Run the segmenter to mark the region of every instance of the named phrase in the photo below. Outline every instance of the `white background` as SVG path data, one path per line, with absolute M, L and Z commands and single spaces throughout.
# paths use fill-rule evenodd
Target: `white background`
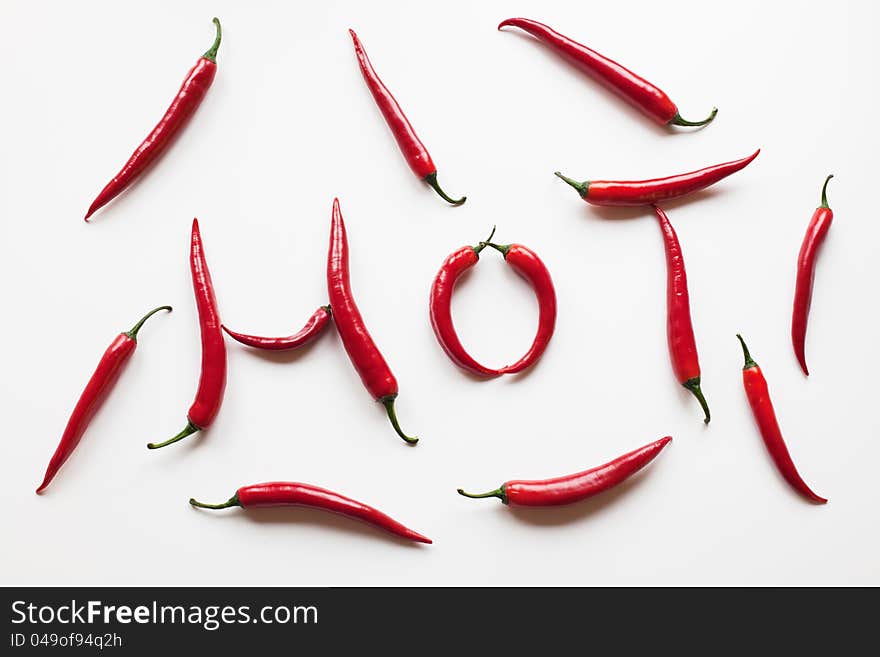
M 577 3 L 549 8 L 535 2 L 355 3 L 152 3 L 6 2 L 0 7 L 0 187 L 0 278 L 3 288 L 0 493 L 3 511 L 0 576 L 6 584 L 880 584 L 877 386 L 878 350 L 877 49 L 877 4 L 736 2 L 673 8 L 661 3 Z M 400 381 L 399 414 L 404 428 L 423 438 L 415 449 L 402 444 L 359 381 L 333 331 L 297 355 L 266 356 L 229 343 L 229 381 L 223 409 L 211 429 L 165 450 L 148 452 L 144 443 L 171 436 L 183 427 L 199 374 L 199 338 L 188 266 L 190 222 L 198 215 L 224 321 L 238 330 L 270 334 L 293 333 L 326 297 L 324 273 L 331 201 L 338 194 L 348 225 L 354 291 L 366 322 Z M 560 306 L 556 334 L 542 361 L 529 374 L 481 383 L 460 372 L 440 350 L 428 323 L 430 281 L 448 252 L 483 239 L 495 223 L 499 242 L 522 242 L 540 254 L 553 274 Z M 697 402 L 672 377 L 665 337 L 665 266 L 660 234 L 651 212 L 588 207 L 551 173 L 558 168 L 574 177 L 639 179 L 672 174 L 748 155 L 759 146 L 763 152 L 751 166 L 702 194 L 666 206 L 683 244 L 711 425 L 705 429 Z M 492 251 L 454 297 L 454 313 L 464 342 L 478 359 L 499 366 L 525 352 L 537 323 L 533 293 Z M 718 119 L 704 131 L 662 130 L 521 33 L 495 31 L 500 19 L 532 16 L 611 56 L 668 91 L 686 117 L 701 118 L 716 104 Z M 192 124 L 155 169 L 87 225 L 81 219 L 90 202 L 160 117 L 189 67 L 212 42 L 214 14 L 225 26 L 216 81 Z M 455 495 L 457 486 L 486 491 L 513 477 L 543 478 L 592 467 L 668 433 L 675 441 L 639 476 L 612 493 L 570 508 L 522 511 Z M 186 500 L 224 501 L 240 485 L 276 479 L 316 483 L 371 503 L 436 540 L 433 546 L 410 546 L 345 518 L 298 510 L 198 512 Z M 107 344 L 151 307 L 166 303 L 176 308 L 143 327 L 138 351 L 78 448 L 44 496 L 33 494 L 76 400 Z M 353 26 L 437 162 L 445 189 L 469 198 L 462 208 L 449 207 L 411 175 L 361 78 L 346 29 Z M 741 389 L 740 330 L 765 371 L 790 450 L 805 479 L 831 502 L 823 508 L 807 504 L 787 487 L 767 457 Z M 810 380 L 799 372 L 788 337 L 795 259 L 825 176 L 836 223 L 821 255 L 807 342 Z

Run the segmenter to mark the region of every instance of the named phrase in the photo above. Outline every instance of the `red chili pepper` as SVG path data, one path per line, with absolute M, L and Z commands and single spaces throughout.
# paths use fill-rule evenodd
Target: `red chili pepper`
M 705 120 L 694 122 L 685 120 L 680 115 L 676 106 L 663 91 L 616 62 L 536 21 L 522 18 L 510 18 L 499 24 L 498 29 L 508 26 L 519 27 L 550 47 L 556 52 L 574 64 L 604 86 L 616 93 L 636 106 L 661 125 L 700 126 L 710 123 L 715 117 L 718 111 L 715 107 Z
M 91 215 L 121 193 L 153 163 L 168 147 L 175 136 L 181 131 L 203 100 L 214 79 L 217 70 L 216 57 L 220 44 L 222 34 L 219 19 L 213 18 L 216 29 L 215 41 L 189 72 L 176 96 L 162 118 L 131 156 L 120 171 L 104 188 L 90 206 L 85 217 L 86 222 Z
M 329 511 L 360 520 L 408 540 L 430 544 L 432 540 L 410 529 L 383 513 L 372 507 L 339 494 L 313 485 L 295 482 L 271 482 L 241 487 L 227 502 L 220 504 L 205 504 L 190 498 L 190 504 L 195 507 L 210 509 L 220 509 L 236 506 L 247 508 L 286 506 L 301 506 Z
M 745 362 L 743 369 L 743 382 L 746 394 L 766 447 L 778 470 L 793 489 L 809 500 L 823 505 L 828 500 L 813 492 L 803 480 L 797 471 L 783 438 L 769 394 L 767 382 L 760 368 L 752 358 L 741 335 L 736 334 L 742 346 Z
M 686 272 L 681 248 L 677 235 L 666 214 L 661 208 L 654 206 L 663 236 L 667 267 L 667 331 L 668 347 L 676 379 L 697 398 L 705 414 L 704 422 L 708 424 L 710 420 L 710 411 L 700 387 L 701 374 L 690 312 L 689 297 Z
M 448 196 L 441 188 L 437 180 L 437 169 L 430 155 L 394 97 L 376 73 L 356 33 L 350 29 L 350 33 L 363 77 L 410 168 L 416 176 L 429 184 L 441 198 L 453 205 L 462 205 L 466 200 L 466 196 L 456 200 Z
M 401 438 L 411 445 L 418 442 L 418 437 L 410 437 L 403 433 L 396 416 L 394 402 L 398 395 L 397 381 L 368 331 L 353 297 L 350 284 L 348 244 L 345 227 L 338 200 L 334 198 L 327 268 L 327 277 L 329 298 L 337 330 L 348 355 L 363 383 L 374 399 L 384 405 L 393 428 Z
M 524 356 L 513 364 L 500 368 L 499 373 L 510 374 L 521 372 L 535 363 L 544 352 L 554 332 L 557 310 L 555 291 L 549 271 L 539 257 L 532 251 L 523 245 L 517 244 L 498 245 L 490 242 L 484 243 L 501 252 L 506 262 L 519 274 L 528 281 L 535 292 L 539 305 L 539 315 L 538 330 L 531 346 Z
M 808 317 L 811 303 L 814 276 L 817 254 L 826 237 L 833 219 L 833 212 L 828 205 L 826 193 L 828 182 L 834 175 L 828 175 L 822 189 L 821 204 L 815 211 L 810 222 L 799 253 L 792 319 L 791 335 L 795 353 L 805 375 L 809 375 L 805 357 L 805 343 Z
M 137 334 L 148 318 L 160 310 L 172 311 L 171 306 L 161 306 L 149 312 L 128 331 L 118 335 L 106 350 L 79 399 L 69 419 L 59 444 L 48 465 L 43 481 L 36 490 L 37 494 L 41 493 L 49 484 L 77 446 L 88 425 L 118 379 L 123 367 L 133 355 L 137 345 Z
M 225 325 L 221 328 L 235 340 L 245 345 L 264 350 L 273 350 L 278 351 L 294 349 L 308 344 L 321 334 L 328 324 L 331 317 L 331 306 L 322 306 L 311 316 L 303 328 L 295 334 L 285 337 L 262 337 L 239 333 L 230 330 Z
M 194 401 L 187 414 L 187 425 L 179 434 L 161 443 L 148 443 L 147 448 L 154 449 L 164 447 L 206 428 L 213 422 L 222 404 L 226 383 L 227 356 L 213 284 L 206 260 L 199 228 L 198 220 L 194 219 L 192 226 L 190 263 L 191 273 L 199 320 L 202 347 L 201 371 L 198 389 Z
M 668 436 L 623 455 L 606 464 L 578 473 L 545 480 L 514 480 L 503 483 L 498 489 L 483 494 L 470 494 L 459 488 L 458 493 L 466 497 L 477 498 L 498 497 L 505 504 L 516 506 L 560 506 L 578 502 L 609 489 L 621 483 L 651 462 L 672 439 Z
M 652 205 L 659 202 L 687 195 L 703 189 L 744 168 L 758 156 L 760 148 L 754 153 L 746 158 L 708 167 L 695 171 L 663 178 L 639 181 L 591 181 L 577 182 L 557 172 L 555 174 L 577 190 L 583 199 L 589 203 L 602 206 L 633 206 Z

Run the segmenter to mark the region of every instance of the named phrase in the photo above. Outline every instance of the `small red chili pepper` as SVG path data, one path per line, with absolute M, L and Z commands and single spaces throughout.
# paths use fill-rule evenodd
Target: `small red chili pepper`
M 86 221 L 95 212 L 120 194 L 154 162 L 165 152 L 175 136 L 180 132 L 195 112 L 203 100 L 214 79 L 217 70 L 216 57 L 220 45 L 222 33 L 219 20 L 215 17 L 213 21 L 216 27 L 215 41 L 189 72 L 173 101 L 159 122 L 131 156 L 120 171 L 116 175 L 104 188 L 93 202 L 85 216 Z
M 356 33 L 349 29 L 362 75 L 411 170 L 416 176 L 429 184 L 441 198 L 453 205 L 462 205 L 466 200 L 466 196 L 456 200 L 448 196 L 441 188 L 437 180 L 437 169 L 430 155 L 394 97 L 376 73 Z
M 194 219 L 192 225 L 190 267 L 199 320 L 202 348 L 201 371 L 198 389 L 194 401 L 187 414 L 187 424 L 183 430 L 175 436 L 161 443 L 148 443 L 147 448 L 154 449 L 164 447 L 206 428 L 213 422 L 222 404 L 226 383 L 227 354 L 212 280 L 207 264 L 199 227 L 198 220 Z
M 535 292 L 539 306 L 539 315 L 538 330 L 531 346 L 524 356 L 513 364 L 501 368 L 499 372 L 503 374 L 511 374 L 520 372 L 531 366 L 541 357 L 553 335 L 556 320 L 557 308 L 555 291 L 549 271 L 537 254 L 521 244 L 498 245 L 490 242 L 484 244 L 501 252 L 505 260 L 517 273 L 527 280 Z
M 633 206 L 652 205 L 659 202 L 687 195 L 703 189 L 744 168 L 758 156 L 760 148 L 755 153 L 742 159 L 708 167 L 695 171 L 663 178 L 639 181 L 590 181 L 578 182 L 557 172 L 555 174 L 578 191 L 581 197 L 589 203 L 602 206 Z
M 289 350 L 304 346 L 320 335 L 327 326 L 331 317 L 331 306 L 322 306 L 311 316 L 303 328 L 295 334 L 285 337 L 262 337 L 239 333 L 230 330 L 225 325 L 221 328 L 235 340 L 248 346 L 264 350 L 271 350 L 278 351 Z
M 668 347 L 675 375 L 678 381 L 697 398 L 705 414 L 704 421 L 707 425 L 710 421 L 710 411 L 700 387 L 701 374 L 690 312 L 689 297 L 686 272 L 681 248 L 677 235 L 666 214 L 661 208 L 654 206 L 663 236 L 667 267 L 667 331 Z
M 94 415 L 100 407 L 115 384 L 124 366 L 132 356 L 137 346 L 137 334 L 147 319 L 160 310 L 172 311 L 171 306 L 161 306 L 151 311 L 138 321 L 131 330 L 118 335 L 106 350 L 79 399 L 69 419 L 61 439 L 51 459 L 42 482 L 35 492 L 39 494 L 46 488 L 75 449 Z
M 680 115 L 676 106 L 663 91 L 616 62 L 536 21 L 522 18 L 510 18 L 499 24 L 498 29 L 508 26 L 517 27 L 527 32 L 581 69 L 602 85 L 616 93 L 636 106 L 661 125 L 694 126 L 702 126 L 711 122 L 719 111 L 715 107 L 705 120 L 694 122 L 685 120 Z
M 811 219 L 798 256 L 796 285 L 794 299 L 791 334 L 793 347 L 799 363 L 805 375 L 809 375 L 805 354 L 805 343 L 808 317 L 810 309 L 815 268 L 818 252 L 826 237 L 833 219 L 833 212 L 828 205 L 826 193 L 828 183 L 834 175 L 828 175 L 822 189 L 821 204 L 815 211 Z
M 330 305 L 333 310 L 334 322 L 344 347 L 354 367 L 360 376 L 363 383 L 374 399 L 384 405 L 391 423 L 397 434 L 409 444 L 417 444 L 418 438 L 405 435 L 397 420 L 394 403 L 398 395 L 397 381 L 366 328 L 351 291 L 349 265 L 349 249 L 345 227 L 338 199 L 334 198 L 327 266 L 327 277 Z
M 417 542 L 431 544 L 432 540 L 408 528 L 377 509 L 334 492 L 309 484 L 294 482 L 271 482 L 241 487 L 227 502 L 220 504 L 205 504 L 190 498 L 190 504 L 195 507 L 210 509 L 221 509 L 236 506 L 248 508 L 287 506 L 300 506 L 325 510 L 363 521 L 405 539 Z
M 459 488 L 458 493 L 466 497 L 475 498 L 497 497 L 505 504 L 513 506 L 557 506 L 575 503 L 605 491 L 623 482 L 651 462 L 672 439 L 668 436 L 623 455 L 606 464 L 578 473 L 545 480 L 514 480 L 506 482 L 495 490 L 480 494 L 470 494 Z
M 828 500 L 813 492 L 799 475 L 784 441 L 769 394 L 767 382 L 760 368 L 752 358 L 741 335 L 737 334 L 744 354 L 743 381 L 746 394 L 766 447 L 778 470 L 793 489 L 812 502 L 825 504 Z

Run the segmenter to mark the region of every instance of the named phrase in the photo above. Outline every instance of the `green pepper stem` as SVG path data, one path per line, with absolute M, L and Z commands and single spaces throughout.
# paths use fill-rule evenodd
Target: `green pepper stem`
M 493 226 L 493 228 L 489 236 L 486 240 L 482 241 L 476 246 L 471 248 L 478 254 L 489 244 L 491 240 L 494 235 L 497 226 Z
M 182 431 L 172 438 L 160 443 L 147 443 L 147 449 L 156 449 L 164 447 L 177 442 L 188 436 L 197 432 L 201 429 L 188 420 L 186 427 Z
M 821 199 L 821 207 L 830 209 L 827 200 L 826 192 L 828 183 L 833 176 L 833 173 L 827 176 L 822 188 Z
M 705 414 L 704 423 L 709 424 L 711 417 L 708 405 L 701 390 L 700 383 L 700 377 L 698 376 L 687 380 L 683 384 L 684 387 L 694 394 L 701 406 Z
M 215 63 L 218 50 L 219 49 L 222 37 L 222 30 L 220 22 L 218 18 L 214 17 L 212 22 L 216 25 L 216 34 L 215 39 L 211 47 L 204 53 L 203 58 Z
M 210 504 L 202 503 L 192 498 L 190 498 L 189 502 L 193 507 L 209 509 L 222 509 L 237 506 L 242 506 L 237 493 L 224 503 L 218 504 Z
M 399 424 L 394 406 L 395 395 L 383 398 L 379 400 L 385 407 L 390 421 L 396 433 L 405 441 L 409 444 L 413 445 L 418 442 L 419 438 L 407 436 L 402 430 Z
M 502 502 L 506 503 L 506 496 L 503 484 L 502 486 L 497 489 L 485 493 L 475 494 L 469 493 L 460 488 L 456 490 L 460 495 L 474 499 L 496 497 L 502 500 Z
M 586 197 L 588 193 L 589 181 L 579 182 L 563 175 L 558 171 L 553 173 L 554 174 L 574 188 L 578 192 L 581 197 Z
M 162 310 L 172 311 L 172 306 L 161 306 L 152 310 L 139 320 L 130 331 L 124 333 L 133 340 L 136 341 L 138 332 L 145 322 L 154 314 Z
M 481 243 L 485 246 L 489 246 L 499 251 L 506 258 L 507 255 L 512 245 L 510 244 L 504 245 L 500 245 L 488 241 Z
M 435 171 L 424 177 L 424 181 L 428 183 L 437 193 L 442 198 L 449 203 L 456 206 L 463 204 L 466 200 L 467 196 L 464 196 L 459 199 L 453 199 L 445 193 L 439 185 L 437 178 L 437 172 Z
M 744 356 L 745 363 L 743 368 L 744 370 L 752 368 L 757 367 L 757 363 L 753 360 L 745 343 L 741 335 L 737 333 L 737 337 L 741 344 Z
M 706 125 L 713 121 L 718 112 L 718 108 L 713 108 L 709 116 L 705 120 L 694 122 L 683 119 L 679 113 L 676 113 L 675 117 L 669 121 L 669 125 L 673 125 L 687 127 L 697 127 Z

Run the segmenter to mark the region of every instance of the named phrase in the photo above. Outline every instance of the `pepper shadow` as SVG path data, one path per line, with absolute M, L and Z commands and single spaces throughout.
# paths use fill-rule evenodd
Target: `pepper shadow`
M 224 515 L 234 516 L 234 522 L 251 523 L 259 525 L 301 525 L 318 526 L 338 534 L 356 535 L 372 539 L 382 539 L 412 549 L 418 549 L 427 545 L 410 541 L 356 519 L 351 519 L 336 513 L 301 507 L 268 507 L 244 510 L 234 509 L 216 511 L 193 509 L 193 511 L 216 517 L 217 521 L 232 522 L 233 518 L 223 518 Z

